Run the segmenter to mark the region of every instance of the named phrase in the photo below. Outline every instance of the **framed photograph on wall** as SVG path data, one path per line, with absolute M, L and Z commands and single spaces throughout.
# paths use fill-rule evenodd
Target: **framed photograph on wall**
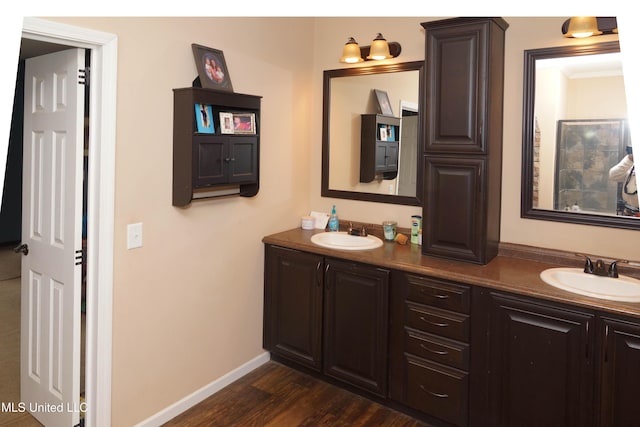
M 214 120 L 213 121 L 212 107 L 211 105 L 201 104 L 195 104 L 195 115 L 198 133 L 207 133 L 211 134 L 215 133 Z
M 227 112 L 220 112 L 220 126 L 222 134 L 234 134 L 234 117 L 233 113 Z
M 204 88 L 216 89 L 224 91 L 233 92 L 233 89 L 223 52 L 219 50 L 196 44 L 192 44 L 192 48 L 201 85 Z
M 388 96 L 387 92 L 382 90 L 374 89 L 374 90 L 378 104 L 378 109 L 379 113 L 385 115 L 389 116 L 393 116 L 393 112 Z
M 255 113 L 233 113 L 233 125 L 234 133 L 239 134 L 256 134 L 255 123 Z

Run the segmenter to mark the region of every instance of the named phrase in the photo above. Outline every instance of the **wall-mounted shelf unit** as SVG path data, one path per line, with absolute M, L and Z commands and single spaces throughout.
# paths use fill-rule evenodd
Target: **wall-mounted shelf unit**
M 377 114 L 363 114 L 361 117 L 361 146 L 360 169 L 360 182 L 372 182 L 377 176 L 386 179 L 395 179 L 398 172 L 398 159 L 399 149 L 400 127 L 401 119 L 396 117 L 388 116 Z
M 232 195 L 251 197 L 256 195 L 259 189 L 260 115 L 261 97 L 196 87 L 174 89 L 173 174 L 173 205 L 181 207 L 189 205 L 193 200 Z M 233 118 L 239 116 L 248 120 L 251 129 L 234 129 Z M 213 121 L 211 125 L 199 132 L 198 122 L 204 118 Z M 221 119 L 220 113 L 228 113 L 229 123 L 225 127 Z M 223 133 L 223 127 L 227 128 L 230 133 Z M 202 114 L 199 105 L 205 106 Z

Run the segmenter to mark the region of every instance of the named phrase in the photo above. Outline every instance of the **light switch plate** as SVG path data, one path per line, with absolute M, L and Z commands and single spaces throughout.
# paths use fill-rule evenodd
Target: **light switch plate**
M 127 224 L 127 249 L 132 249 L 142 247 L 142 241 L 143 243 L 142 234 L 143 230 L 142 223 L 136 223 L 132 224 Z

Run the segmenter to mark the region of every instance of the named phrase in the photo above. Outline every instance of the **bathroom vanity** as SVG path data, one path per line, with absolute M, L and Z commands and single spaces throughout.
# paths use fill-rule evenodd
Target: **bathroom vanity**
M 640 303 L 617 302 L 577 295 L 546 284 L 538 277 L 543 270 L 557 266 L 578 266 L 583 261 L 574 255 L 504 244 L 499 255 L 485 266 L 422 255 L 420 246 L 384 242 L 383 247 L 361 251 L 336 250 L 312 244 L 310 237 L 319 231 L 295 229 L 264 237 L 265 251 L 264 347 L 275 359 L 436 425 L 451 426 L 544 425 L 582 426 L 599 425 L 620 425 L 636 418 L 635 392 L 640 379 Z

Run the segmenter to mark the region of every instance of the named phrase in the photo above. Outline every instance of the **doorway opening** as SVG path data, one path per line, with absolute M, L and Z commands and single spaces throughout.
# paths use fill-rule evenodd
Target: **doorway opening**
M 117 76 L 117 37 L 112 34 L 26 16 L 23 21 L 22 39 L 53 44 L 90 50 L 92 67 L 89 108 L 92 119 L 89 131 L 88 178 L 86 217 L 86 323 L 86 352 L 85 375 L 86 407 L 85 426 L 111 425 L 112 305 L 113 265 L 114 184 L 115 180 L 115 124 Z
M 6 337 L 0 357 L 0 375 L 3 385 L 0 389 L 0 400 L 11 407 L 0 412 L 0 424 L 20 422 L 24 426 L 41 426 L 39 422 L 29 414 L 28 410 L 22 410 L 20 382 L 20 355 L 21 313 L 25 308 L 21 306 L 21 255 L 12 251 L 21 242 L 22 218 L 23 126 L 24 114 L 25 60 L 63 50 L 71 49 L 73 47 L 22 38 L 16 81 L 8 156 L 0 220 L 0 227 L 3 231 L 0 242 L 4 272 L 0 276 L 0 312 L 3 318 L 1 334 Z M 90 91 L 86 88 L 84 92 L 84 106 L 79 106 L 84 112 L 83 153 L 82 220 L 81 300 L 80 327 L 80 395 L 76 397 L 80 403 L 85 402 L 85 389 L 84 385 L 86 360 L 85 356 L 86 330 L 87 227 L 89 144 L 89 119 Z M 85 49 L 85 68 L 90 70 L 91 50 Z M 83 413 L 80 412 L 80 424 L 84 425 Z

